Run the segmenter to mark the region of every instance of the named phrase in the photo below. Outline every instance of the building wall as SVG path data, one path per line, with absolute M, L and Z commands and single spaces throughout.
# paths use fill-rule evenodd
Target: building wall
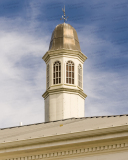
M 82 68 L 82 75 L 83 73 L 83 64 L 81 60 L 75 56 L 68 56 L 58 55 L 56 58 L 56 56 L 51 58 L 48 63 L 47 66 L 49 63 L 49 71 L 50 75 L 49 76 L 49 89 L 51 90 L 63 88 L 74 89 L 79 89 L 78 84 L 78 65 L 81 64 Z M 66 92 L 65 90 L 65 93 L 57 92 L 59 93 L 54 93 L 54 92 L 48 96 L 45 100 L 45 121 L 51 121 L 69 118 L 74 117 L 83 117 L 84 115 L 84 98 L 80 97 L 80 95 L 79 94 L 75 92 L 74 93 Z M 66 65 L 67 61 L 70 61 L 74 62 L 74 84 L 67 84 L 66 81 Z M 56 61 L 60 61 L 61 65 L 61 83 L 59 84 L 53 84 L 53 66 Z M 83 81 L 83 75 L 82 77 L 82 83 Z M 82 87 L 81 89 L 83 89 L 83 84 Z
M 45 122 L 49 121 L 49 95 L 44 101 L 45 106 L 44 110 L 45 108 Z M 46 115 L 47 115 L 47 116 L 46 117 Z
M 65 119 L 74 117 L 78 118 L 79 117 L 84 117 L 84 99 L 77 94 L 73 93 L 75 94 L 69 93 L 54 93 L 56 94 L 52 94 L 48 96 L 45 100 L 45 121 L 48 122 L 46 121 L 51 121 Z
M 50 74 L 50 78 L 49 76 L 50 80 L 50 87 L 54 87 L 54 88 L 58 86 L 59 85 L 53 85 L 53 65 L 56 61 L 60 61 L 61 63 L 61 84 L 66 84 L 66 62 L 71 60 L 72 62 L 73 60 L 75 67 L 74 65 L 75 69 L 74 73 L 75 75 L 75 80 L 74 85 L 72 85 L 68 84 L 68 87 L 73 88 L 71 87 L 75 88 L 74 87 L 76 88 L 78 85 L 78 65 L 81 64 L 82 68 L 83 71 L 83 64 L 80 59 L 79 59 L 76 57 L 61 56 L 59 57 L 55 57 L 51 59 L 50 60 L 47 65 L 49 64 Z M 83 90 L 83 86 L 82 84 L 82 88 Z M 83 78 L 82 81 L 83 83 Z M 83 72 L 82 73 L 83 75 Z

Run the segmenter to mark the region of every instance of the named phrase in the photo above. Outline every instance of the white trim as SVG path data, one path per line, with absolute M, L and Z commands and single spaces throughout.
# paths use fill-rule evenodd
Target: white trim
M 117 151 L 121 150 L 128 149 L 128 143 L 126 142 L 122 143 L 115 143 L 107 145 L 94 146 L 90 147 L 86 147 L 78 148 L 76 146 L 76 149 L 67 149 L 66 151 L 66 149 L 62 151 L 44 152 L 45 153 L 35 155 L 31 155 L 23 157 L 19 157 L 11 158 L 11 160 L 16 160 L 16 158 L 22 160 L 22 159 L 25 160 L 34 160 L 39 159 L 41 160 L 45 158 L 45 159 L 55 157 L 60 157 L 58 158 L 65 156 L 69 156 L 67 157 L 71 156 L 70 157 L 74 155 L 77 156 L 89 154 L 91 154 L 91 155 L 96 153 L 105 152 Z M 5 159 L 3 160 L 7 160 L 9 159 Z

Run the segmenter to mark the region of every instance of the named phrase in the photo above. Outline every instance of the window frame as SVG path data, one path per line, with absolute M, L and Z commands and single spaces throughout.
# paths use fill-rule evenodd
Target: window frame
M 53 65 L 53 85 L 61 84 L 62 79 L 61 78 L 61 62 L 58 60 L 54 62 Z
M 83 85 L 82 77 L 83 79 L 82 74 L 82 65 L 80 63 L 78 66 L 78 85 L 81 89 Z
M 68 60 L 66 63 L 66 84 L 73 85 L 75 84 L 75 64 L 72 60 Z
M 49 75 L 50 77 L 49 70 L 49 63 L 47 66 L 47 88 L 49 88 Z

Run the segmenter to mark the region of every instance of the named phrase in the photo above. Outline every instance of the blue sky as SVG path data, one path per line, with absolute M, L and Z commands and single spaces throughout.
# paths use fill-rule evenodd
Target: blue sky
M 62 15 L 62 9 L 65 3 L 66 9 L 66 15 L 69 16 L 67 23 L 71 24 L 77 31 L 82 52 L 88 57 L 84 64 L 84 91 L 88 96 L 85 100 L 85 116 L 98 116 L 107 115 L 128 114 L 128 0 L 112 0 L 114 1 L 106 0 L 92 0 L 88 1 L 82 0 L 77 1 L 57 0 L 30 0 L 32 1 L 26 0 L 1 0 L 0 3 L 0 79 L 0 128 L 13 126 L 17 126 L 22 121 L 24 125 L 27 124 L 43 122 L 44 120 L 44 103 L 42 95 L 45 91 L 46 78 L 45 68 L 46 70 L 45 62 L 41 59 L 48 49 L 51 36 L 54 29 L 58 24 L 63 23 L 60 19 Z

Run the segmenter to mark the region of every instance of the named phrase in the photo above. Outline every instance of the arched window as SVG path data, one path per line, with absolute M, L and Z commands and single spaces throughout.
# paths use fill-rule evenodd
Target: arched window
M 53 84 L 57 84 L 61 83 L 61 63 L 58 61 L 56 61 L 53 66 Z
M 47 89 L 49 86 L 49 63 L 47 66 Z
M 73 84 L 74 84 L 74 63 L 72 61 L 68 61 L 66 64 L 66 83 Z
M 82 88 L 82 67 L 79 63 L 78 68 L 78 86 Z

